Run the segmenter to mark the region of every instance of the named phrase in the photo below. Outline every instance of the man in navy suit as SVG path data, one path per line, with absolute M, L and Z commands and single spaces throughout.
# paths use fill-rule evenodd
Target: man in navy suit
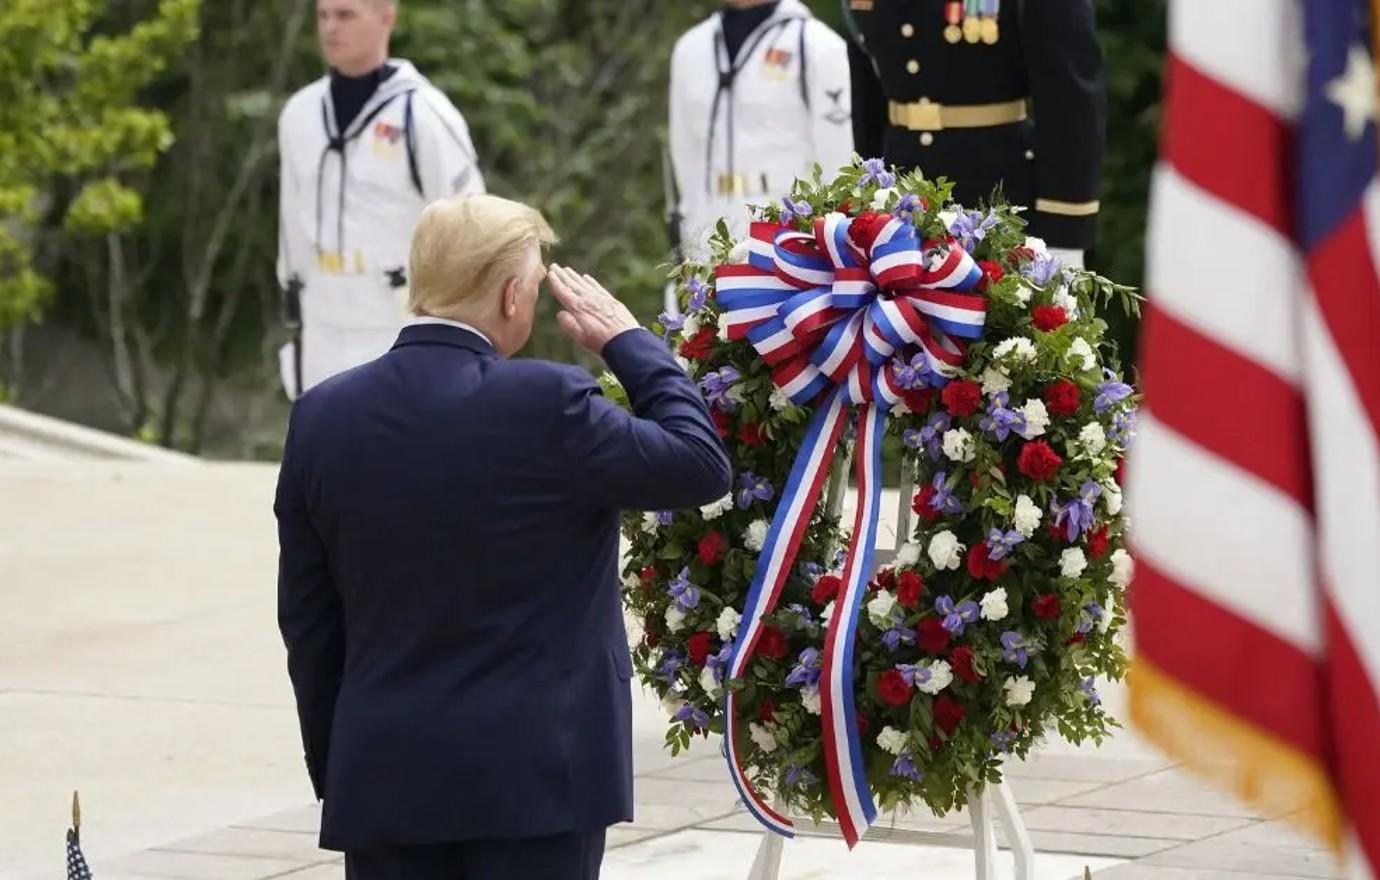
M 630 660 L 620 607 L 617 566 L 620 511 L 693 507 L 721 498 L 730 488 L 730 464 L 698 391 L 662 343 L 591 277 L 541 261 L 553 232 L 535 209 L 490 196 L 434 202 L 421 216 L 412 242 L 410 307 L 416 316 L 389 353 L 312 388 L 293 407 L 275 503 L 280 545 L 279 614 L 312 784 L 323 805 L 321 846 L 346 852 L 346 877 L 373 880 L 582 880 L 598 877 L 607 826 L 632 819 Z M 508 358 L 528 341 L 542 279 L 563 309 L 557 324 L 579 344 L 601 356 L 628 392 L 635 415 L 608 402 L 582 368 Z

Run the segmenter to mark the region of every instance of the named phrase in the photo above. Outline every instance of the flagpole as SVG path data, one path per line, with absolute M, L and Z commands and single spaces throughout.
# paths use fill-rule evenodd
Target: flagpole
M 72 826 L 75 838 L 79 840 L 80 834 L 81 812 L 78 792 L 74 789 L 72 801 Z

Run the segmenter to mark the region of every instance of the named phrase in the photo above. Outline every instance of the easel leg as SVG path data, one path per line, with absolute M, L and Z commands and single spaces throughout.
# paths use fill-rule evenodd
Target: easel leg
M 1015 867 L 1015 880 L 1035 880 L 1035 851 L 1032 843 L 1008 783 L 1004 779 L 999 785 L 988 788 L 993 794 L 993 800 L 998 819 L 1002 824 L 1009 845 L 1013 852 Z
M 997 880 L 996 869 L 997 848 L 992 818 L 988 812 L 988 802 L 986 793 L 979 794 L 970 790 L 968 808 L 974 835 L 975 869 L 976 880 Z
M 747 880 L 778 880 L 782 857 L 784 838 L 770 831 L 764 831 L 763 835 L 749 875 Z

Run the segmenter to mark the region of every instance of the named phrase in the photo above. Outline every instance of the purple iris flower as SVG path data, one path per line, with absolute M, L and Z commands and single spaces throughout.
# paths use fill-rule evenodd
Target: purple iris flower
M 922 432 L 917 429 L 904 429 L 902 438 L 903 443 L 907 448 L 918 449 L 923 445 Z
M 875 181 L 879 188 L 889 188 L 895 184 L 895 176 L 887 170 L 884 160 L 877 158 L 864 160 L 863 166 L 865 172 L 859 182 L 860 185 Z
M 800 652 L 796 664 L 785 680 L 785 686 L 790 687 L 807 687 L 816 685 L 820 677 L 822 658 L 819 651 L 814 648 L 806 648 Z
M 787 615 L 796 617 L 799 625 L 804 626 L 811 624 L 813 621 L 810 611 L 804 606 L 798 603 L 794 603 L 783 609 Z
M 1098 386 L 1094 400 L 1094 412 L 1103 413 L 1114 405 L 1132 394 L 1133 390 L 1129 385 L 1118 380 L 1112 370 L 1104 368 L 1104 374 L 1107 380 Z
M 945 413 L 935 413 L 921 431 L 921 438 L 932 460 L 937 461 L 943 460 L 942 438 L 944 433 L 949 430 L 951 423 L 950 419 Z
M 1125 448 L 1129 448 L 1133 438 L 1137 417 L 1137 410 L 1131 409 L 1114 414 L 1112 427 L 1108 434 L 1109 440 Z
M 1076 632 L 1081 635 L 1087 635 L 1097 623 L 1101 621 L 1105 615 L 1104 609 L 1096 603 L 1088 603 L 1084 608 L 1077 627 Z
M 698 587 L 689 581 L 688 567 L 683 569 L 668 585 L 668 593 L 675 601 L 676 606 L 684 613 L 698 606 L 700 599 L 700 591 Z
M 663 312 L 658 316 L 658 320 L 665 329 L 663 338 L 668 344 L 672 334 L 683 329 L 684 323 L 684 317 L 680 315 L 672 315 L 668 312 Z
M 916 354 L 908 361 L 900 357 L 893 358 L 892 364 L 894 376 L 899 386 L 906 390 L 919 390 L 934 384 L 936 377 L 932 370 L 928 361 L 924 354 Z
M 1081 690 L 1091 705 L 1099 705 L 1101 701 L 1099 694 L 1094 686 L 1094 678 L 1090 676 L 1083 679 L 1079 686 Z
M 768 502 L 774 497 L 774 487 L 770 482 L 749 472 L 743 472 L 738 478 L 737 506 L 741 509 L 748 509 L 755 501 Z
M 963 505 L 947 486 L 947 472 L 942 470 L 937 472 L 932 482 L 935 491 L 929 502 L 929 506 L 942 514 L 951 515 L 963 513 Z
M 1014 663 L 1021 669 L 1025 669 L 1029 660 L 1029 655 L 1033 649 L 1032 645 L 1026 641 L 1024 637 L 1015 631 L 1005 631 L 1000 638 L 1003 649 L 1003 660 Z
M 964 249 L 970 252 L 974 250 L 977 243 L 983 240 L 987 232 L 997 224 L 997 217 L 990 211 L 984 216 L 980 211 L 961 211 L 949 226 L 949 232 L 957 238 Z
M 895 652 L 902 645 L 913 645 L 916 641 L 916 634 L 913 629 L 899 625 L 893 627 L 882 634 L 881 639 L 889 651 Z
M 731 660 L 734 648 L 734 643 L 730 641 L 724 644 L 718 653 L 707 656 L 705 666 L 715 672 L 716 681 L 722 682 L 724 671 Z
M 1000 529 L 994 527 L 989 533 L 987 540 L 989 558 L 994 561 L 1004 558 L 1012 552 L 1016 546 L 1024 541 L 1024 537 L 1018 530 L 1011 530 L 1004 532 Z
M 994 434 L 998 440 L 1003 441 L 1007 439 L 1012 431 L 1020 432 L 1025 426 L 1026 420 L 1023 412 L 1018 411 L 1007 408 L 1008 396 L 1006 392 L 1000 392 L 994 396 L 985 416 L 980 422 L 980 429 L 988 433 Z
M 686 703 L 675 713 L 674 720 L 687 723 L 694 729 L 702 730 L 708 728 L 709 720 L 707 713 Z
M 923 774 L 915 765 L 911 755 L 904 752 L 896 758 L 890 770 L 891 775 L 907 778 L 915 781 L 919 781 L 923 779 Z
M 727 396 L 730 389 L 741 377 L 740 371 L 730 366 L 725 366 L 719 370 L 708 373 L 700 381 L 700 387 L 710 406 L 726 411 L 732 411 L 734 404 Z
M 991 733 L 990 740 L 993 745 L 999 752 L 1004 753 L 1009 752 L 1012 746 L 1018 737 L 1016 733 L 1009 731 L 1000 731 Z
M 783 208 L 780 221 L 787 226 L 793 224 L 796 218 L 809 217 L 813 212 L 813 207 L 806 201 L 794 201 L 788 197 L 782 197 Z
M 656 517 L 659 525 L 664 526 L 671 525 L 674 519 L 674 512 L 669 510 L 665 510 L 656 512 Z
M 668 650 L 663 655 L 661 664 L 658 668 L 657 677 L 669 684 L 673 681 L 678 671 L 685 666 L 686 656 L 683 652 L 676 650 Z
M 902 676 L 907 685 L 913 687 L 918 687 L 929 682 L 934 675 L 930 667 L 917 664 L 896 664 L 895 668 Z
M 937 597 L 935 604 L 935 611 L 945 617 L 942 623 L 944 628 L 955 635 L 962 635 L 967 624 L 977 621 L 981 612 L 976 602 L 969 600 L 955 605 L 951 597 L 947 595 Z
M 1048 254 L 1037 254 L 1033 260 L 1021 267 L 1020 272 L 1023 276 L 1039 287 L 1045 287 L 1059 274 L 1061 267 L 1059 260 Z
M 686 286 L 691 295 L 688 304 L 688 310 L 692 312 L 700 310 L 706 305 L 708 294 L 708 290 L 705 284 L 696 276 L 692 276 L 686 281 Z
M 898 205 L 893 212 L 893 216 L 899 219 L 908 221 L 912 221 L 914 213 L 921 209 L 921 203 L 919 197 L 913 194 L 907 194 L 903 195 Z
M 784 780 L 785 787 L 807 787 L 816 783 L 817 779 L 811 771 L 804 767 L 796 765 L 790 765 L 785 769 Z
M 1080 492 L 1078 497 L 1064 504 L 1055 503 L 1053 509 L 1056 527 L 1064 528 L 1067 541 L 1072 544 L 1079 536 L 1091 529 L 1094 521 L 1093 504 L 1102 494 L 1102 487 L 1097 482 L 1085 481 L 1080 488 Z

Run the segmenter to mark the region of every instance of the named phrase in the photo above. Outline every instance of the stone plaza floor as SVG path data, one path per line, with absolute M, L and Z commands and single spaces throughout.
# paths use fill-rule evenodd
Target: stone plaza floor
M 338 857 L 316 848 L 317 813 L 308 788 L 274 615 L 275 536 L 270 507 L 275 471 L 269 466 L 208 464 L 191 466 L 0 455 L 0 807 L 0 879 L 29 880 L 61 876 L 70 792 L 80 788 L 84 810 L 83 843 L 97 880 L 323 880 L 344 876 Z M 1097 752 L 1055 744 L 1028 762 L 1010 767 L 1011 784 L 1037 848 L 1040 880 L 1081 877 L 1085 866 L 1105 880 L 1228 880 L 1337 877 L 1330 855 L 1277 822 L 1265 821 L 1189 778 L 1127 731 Z M 713 743 L 699 743 L 688 756 L 672 758 L 662 750 L 663 722 L 655 699 L 639 694 L 635 716 L 637 820 L 610 832 L 605 879 L 743 880 L 761 835 L 739 807 Z M 966 878 L 974 876 L 965 815 L 887 817 L 851 855 L 837 837 L 807 832 L 785 846 L 782 880 L 810 878 Z M 1109 687 L 1103 696 L 1111 707 L 1124 706 L 1124 693 Z

